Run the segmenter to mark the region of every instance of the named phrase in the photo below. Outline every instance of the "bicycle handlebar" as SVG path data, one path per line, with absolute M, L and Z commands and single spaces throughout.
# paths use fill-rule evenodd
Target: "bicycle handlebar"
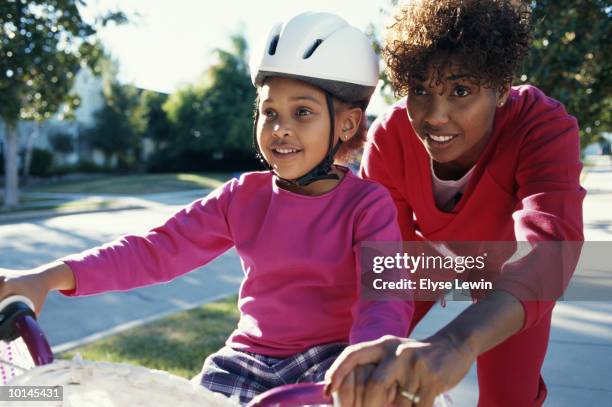
M 324 396 L 323 391 L 324 385 L 322 381 L 317 383 L 304 383 L 284 385 L 267 391 L 255 397 L 246 407 L 294 407 L 308 405 L 332 405 L 332 398 Z
M 8 342 L 20 337 L 23 339 L 34 362 L 34 364 L 38 366 L 52 363 L 54 359 L 52 351 L 44 334 L 36 320 L 32 302 L 25 297 L 16 295 L 6 298 L 0 302 L 0 339 Z
M 15 322 L 16 329 L 24 341 L 36 366 L 46 365 L 52 363 L 54 359 L 52 351 L 44 334 L 37 322 L 36 319 L 28 315 L 16 317 Z

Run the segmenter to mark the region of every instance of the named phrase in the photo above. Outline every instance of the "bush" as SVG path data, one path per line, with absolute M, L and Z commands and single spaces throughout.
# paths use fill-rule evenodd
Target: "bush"
M 35 148 L 32 151 L 32 159 L 30 169 L 30 175 L 40 177 L 48 177 L 52 175 L 53 161 L 53 154 L 46 150 Z
M 65 175 L 71 173 L 107 173 L 110 171 L 104 167 L 97 164 L 91 161 L 79 161 L 78 163 L 74 164 L 61 165 L 53 167 L 52 171 L 54 175 Z
M 74 152 L 74 143 L 73 138 L 70 134 L 64 133 L 57 133 L 49 136 L 49 141 L 53 149 L 58 152 L 64 154 L 68 154 Z
M 147 172 L 238 172 L 258 170 L 263 170 L 264 168 L 261 163 L 256 157 L 254 151 L 246 150 L 233 150 L 225 151 L 221 154 L 217 152 L 201 152 L 184 150 L 186 151 L 172 152 L 163 151 L 151 156 L 148 162 Z

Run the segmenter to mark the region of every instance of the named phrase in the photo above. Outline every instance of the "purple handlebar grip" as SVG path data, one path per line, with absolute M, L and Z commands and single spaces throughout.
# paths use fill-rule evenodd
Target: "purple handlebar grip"
M 327 397 L 323 395 L 324 382 L 316 383 L 304 383 L 285 385 L 267 391 L 254 398 L 246 407 L 294 407 L 308 405 L 332 405 L 332 401 L 331 397 Z
M 44 334 L 35 319 L 28 315 L 24 315 L 16 318 L 15 322 L 15 326 L 19 334 L 23 339 L 33 359 L 36 366 L 44 365 L 52 363 L 54 359 L 52 351 Z

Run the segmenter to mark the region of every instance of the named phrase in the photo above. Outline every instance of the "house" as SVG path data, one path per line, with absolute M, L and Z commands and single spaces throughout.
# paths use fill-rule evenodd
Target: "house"
M 103 78 L 94 74 L 90 68 L 83 66 L 76 75 L 72 93 L 78 95 L 80 99 L 80 104 L 74 112 L 74 119 L 65 120 L 63 112 L 59 112 L 50 119 L 38 124 L 32 121 L 19 121 L 17 125 L 18 141 L 18 151 L 25 151 L 30 143 L 35 148 L 53 150 L 52 143 L 53 136 L 62 135 L 71 139 L 73 147 L 73 152 L 63 154 L 55 152 L 56 158 L 60 164 L 73 164 L 91 153 L 81 141 L 79 136 L 83 130 L 96 124 L 94 113 L 104 105 L 103 84 Z M 5 128 L 0 118 L 0 152 L 3 144 Z

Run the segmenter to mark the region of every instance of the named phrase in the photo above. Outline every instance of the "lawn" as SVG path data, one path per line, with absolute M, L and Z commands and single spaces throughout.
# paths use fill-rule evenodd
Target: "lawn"
M 19 207 L 9 210 L 2 208 L 3 202 L 0 198 L 0 214 L 50 210 L 69 212 L 84 211 L 94 209 L 98 210 L 109 209 L 113 206 L 114 201 L 106 199 L 93 199 L 88 198 L 65 202 L 61 200 L 47 199 L 39 199 L 38 202 L 44 202 L 44 204 L 35 205 L 31 205 L 31 201 L 27 199 L 21 199 Z
M 120 334 L 100 340 L 88 345 L 60 355 L 61 358 L 70 359 L 78 352 L 85 359 L 90 360 L 128 363 L 166 371 L 189 379 L 198 373 L 206 356 L 220 349 L 236 325 L 239 313 L 236 306 L 237 298 L 233 296 L 226 299 L 210 303 L 190 311 L 182 312 L 155 322 L 128 330 Z
M 206 173 L 200 174 L 173 173 L 169 174 L 115 175 L 85 180 L 73 181 L 58 181 L 41 184 L 27 188 L 24 192 L 47 192 L 62 193 L 95 194 L 139 195 L 209 188 L 216 188 L 233 176 L 228 173 Z

